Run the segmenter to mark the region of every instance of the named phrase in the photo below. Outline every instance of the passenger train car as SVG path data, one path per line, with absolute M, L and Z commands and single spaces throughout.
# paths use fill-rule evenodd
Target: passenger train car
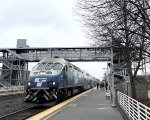
M 88 89 L 92 88 L 92 87 L 96 86 L 96 82 L 98 82 L 98 80 L 90 75 L 86 72 L 77 67 L 71 63 L 62 58 L 45 58 L 39 62 L 33 69 L 30 74 L 26 90 L 26 101 L 35 102 L 42 102 L 55 100 L 60 101 L 64 99 L 69 96 L 70 96 L 78 92 L 81 92 Z

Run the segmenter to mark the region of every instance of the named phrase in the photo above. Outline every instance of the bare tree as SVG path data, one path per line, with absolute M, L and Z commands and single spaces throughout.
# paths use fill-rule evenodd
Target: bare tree
M 146 57 L 150 55 L 149 50 L 150 46 L 150 21 L 149 14 L 150 6 L 148 0 L 79 0 L 77 8 L 78 8 L 78 14 L 82 20 L 82 24 L 85 29 L 86 27 L 85 31 L 89 38 L 95 42 L 96 42 L 96 44 L 100 46 L 105 45 L 112 45 L 114 49 L 118 49 L 118 52 L 123 55 L 124 60 L 127 66 L 127 70 L 130 77 L 131 89 L 131 97 L 136 98 L 135 80 L 139 69 L 143 64 L 142 60 Z M 133 62 L 135 62 L 138 64 L 133 72 L 132 67 Z

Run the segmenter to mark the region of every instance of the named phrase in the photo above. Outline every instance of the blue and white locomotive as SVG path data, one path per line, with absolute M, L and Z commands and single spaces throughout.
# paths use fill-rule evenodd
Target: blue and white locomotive
M 91 88 L 95 86 L 98 80 L 90 75 L 84 71 L 83 71 L 71 63 L 62 58 L 45 58 L 39 62 L 34 68 L 31 72 L 29 78 L 26 91 L 26 101 L 35 102 L 39 102 L 55 100 L 60 101 L 66 98 L 67 97 L 72 95 L 78 92 L 82 92 L 83 91 Z

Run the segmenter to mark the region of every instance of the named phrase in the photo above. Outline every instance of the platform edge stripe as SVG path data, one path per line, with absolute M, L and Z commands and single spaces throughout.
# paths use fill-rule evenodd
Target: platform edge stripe
M 42 112 L 31 117 L 25 120 L 42 120 L 42 119 L 47 117 L 51 115 L 52 116 L 51 114 L 60 109 L 66 105 L 80 97 L 85 94 L 93 90 L 90 90 L 92 89 L 89 90 L 78 95 L 73 97 L 74 98 L 71 98 L 55 106 L 53 106 L 53 107 L 46 110 Z

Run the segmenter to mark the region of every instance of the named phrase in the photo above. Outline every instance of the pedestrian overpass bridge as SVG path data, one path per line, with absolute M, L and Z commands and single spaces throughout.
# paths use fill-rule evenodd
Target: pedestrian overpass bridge
M 21 83 L 26 80 L 28 77 L 29 72 L 28 71 L 28 63 L 31 62 L 37 62 L 44 58 L 45 57 L 58 57 L 63 58 L 69 61 L 70 62 L 94 62 L 92 61 L 101 62 L 111 62 L 111 48 L 109 47 L 63 47 L 43 48 L 27 47 L 24 47 L 20 48 L 1 48 L 0 51 L 0 63 L 2 63 L 3 64 L 2 71 L 0 78 L 2 84 L 7 86 L 11 86 L 11 84 L 17 85 L 25 83 Z M 117 52 L 113 51 L 114 53 L 112 58 L 113 58 L 114 67 L 121 68 L 122 63 L 121 62 L 121 58 Z M 119 73 L 117 69 L 117 74 L 125 74 L 125 69 L 122 69 L 122 72 Z

